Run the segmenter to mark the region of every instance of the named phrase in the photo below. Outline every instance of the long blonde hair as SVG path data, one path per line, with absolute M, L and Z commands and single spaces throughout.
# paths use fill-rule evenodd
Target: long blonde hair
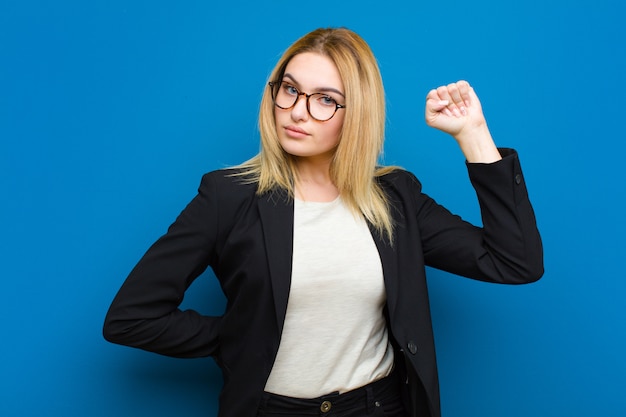
M 376 177 L 391 171 L 394 167 L 377 167 L 378 159 L 383 149 L 385 122 L 385 101 L 383 84 L 377 62 L 369 46 L 359 35 L 345 28 L 316 29 L 305 35 L 288 48 L 278 62 L 270 75 L 270 81 L 280 81 L 287 65 L 294 56 L 307 52 L 319 53 L 331 59 L 337 67 L 344 85 L 346 112 L 338 144 L 330 168 L 330 176 L 346 205 L 356 214 L 362 216 L 371 223 L 381 236 L 386 236 L 391 243 L 393 234 L 393 224 L 385 194 L 376 181 Z M 259 154 L 239 166 L 241 174 L 258 183 L 257 195 L 278 187 L 286 189 L 293 198 L 293 185 L 296 179 L 293 157 L 283 150 L 278 139 L 274 114 L 275 108 L 271 95 L 270 88 L 266 88 L 261 101 L 259 120 L 261 147 Z

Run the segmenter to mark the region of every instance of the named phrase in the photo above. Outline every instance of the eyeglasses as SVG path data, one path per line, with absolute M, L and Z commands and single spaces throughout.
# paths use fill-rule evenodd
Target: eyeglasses
M 276 107 L 283 109 L 290 109 L 295 106 L 300 96 L 306 96 L 306 107 L 309 114 L 313 119 L 321 122 L 330 120 L 335 114 L 338 109 L 345 108 L 345 105 L 338 104 L 335 99 L 328 95 L 323 93 L 318 93 L 308 94 L 301 92 L 295 87 L 287 82 L 284 81 L 280 82 L 268 82 L 271 89 L 272 98 Z

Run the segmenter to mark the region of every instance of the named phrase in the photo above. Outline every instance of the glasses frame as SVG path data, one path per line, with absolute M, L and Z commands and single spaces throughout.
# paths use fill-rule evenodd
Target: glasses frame
M 325 119 L 319 119 L 315 117 L 311 114 L 310 107 L 310 97 L 317 95 L 328 95 L 323 93 L 316 93 L 308 94 L 299 90 L 294 86 L 292 86 L 297 92 L 294 102 L 291 106 L 287 107 L 279 106 L 276 102 L 276 96 L 280 87 L 285 81 L 274 81 L 267 83 L 270 87 L 271 91 L 271 96 L 275 106 L 281 109 L 287 110 L 293 108 L 297 103 L 301 96 L 305 96 L 306 100 L 306 105 L 307 111 L 310 117 L 315 120 L 321 122 L 325 122 L 333 118 L 336 113 L 338 109 L 345 109 L 347 106 L 339 104 L 333 99 L 335 102 L 335 108 L 333 114 L 329 118 Z

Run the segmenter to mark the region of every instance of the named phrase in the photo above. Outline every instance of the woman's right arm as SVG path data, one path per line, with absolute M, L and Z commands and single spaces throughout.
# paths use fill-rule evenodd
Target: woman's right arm
M 218 212 L 216 188 L 210 173 L 203 177 L 196 197 L 188 204 L 168 230 L 166 234 L 153 244 L 131 272 L 114 299 L 106 316 L 103 331 L 105 339 L 111 342 L 175 357 L 200 357 L 214 355 L 218 348 L 218 336 L 221 318 L 204 316 L 193 310 L 180 311 L 179 307 L 186 291 L 193 281 L 212 263 L 215 251 Z

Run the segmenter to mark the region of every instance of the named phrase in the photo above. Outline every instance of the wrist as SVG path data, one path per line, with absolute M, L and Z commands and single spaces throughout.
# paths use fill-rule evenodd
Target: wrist
M 486 123 L 480 125 L 468 130 L 464 130 L 455 135 L 455 139 L 458 143 L 467 161 L 471 163 L 490 163 L 498 161 L 502 158 L 494 142 Z

